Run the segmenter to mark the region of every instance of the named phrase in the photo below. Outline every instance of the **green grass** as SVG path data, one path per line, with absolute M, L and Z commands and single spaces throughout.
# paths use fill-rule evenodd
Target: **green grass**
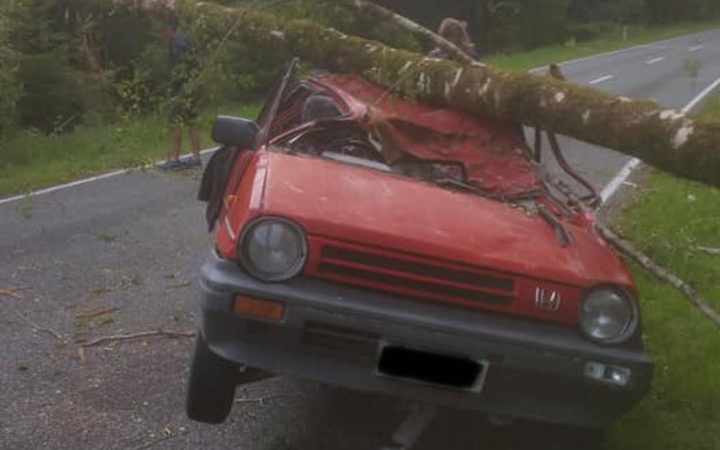
M 111 125 L 82 126 L 67 135 L 49 136 L 22 131 L 0 143 L 0 195 L 6 196 L 15 193 L 24 192 L 82 177 L 122 168 L 137 167 L 163 159 L 167 156 L 170 144 L 170 131 L 165 116 L 152 115 Z M 200 117 L 200 129 L 204 147 L 212 146 L 208 133 L 214 116 L 218 114 L 229 114 L 255 118 L 260 107 L 256 104 L 244 106 L 233 105 L 205 110 Z M 183 151 L 189 152 L 189 140 L 185 133 Z
M 720 21 L 698 22 L 668 26 L 629 26 L 628 39 L 624 40 L 620 30 L 606 37 L 586 42 L 562 44 L 540 48 L 532 51 L 490 55 L 485 60 L 490 64 L 514 71 L 524 71 L 552 63 L 556 63 L 633 46 L 671 38 L 715 28 L 720 27 Z
M 656 371 L 652 392 L 640 405 L 615 425 L 611 432 L 609 448 L 623 450 L 649 449 L 662 450 L 686 449 L 703 450 L 720 450 L 720 329 L 699 313 L 681 293 L 658 281 L 638 266 L 631 265 L 640 291 L 647 350 L 655 357 Z M 691 284 L 715 308 L 720 311 L 720 257 L 697 251 L 696 246 L 720 248 L 720 190 L 676 178 L 661 172 L 654 172 L 621 213 L 616 225 L 620 232 L 655 260 Z M 714 97 L 704 105 L 704 114 L 720 117 L 720 97 Z

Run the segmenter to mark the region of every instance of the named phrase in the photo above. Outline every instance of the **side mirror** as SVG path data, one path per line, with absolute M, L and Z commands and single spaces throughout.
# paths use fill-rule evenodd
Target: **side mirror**
M 243 118 L 231 116 L 217 116 L 214 122 L 211 137 L 217 143 L 229 146 L 233 146 L 246 149 L 256 149 L 256 139 L 259 129 L 257 125 L 254 121 Z

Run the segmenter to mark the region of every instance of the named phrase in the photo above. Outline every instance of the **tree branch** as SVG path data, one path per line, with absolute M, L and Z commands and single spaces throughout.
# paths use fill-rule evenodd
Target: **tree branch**
M 29 325 L 36 331 L 41 331 L 49 334 L 53 336 L 57 340 L 61 342 L 65 342 L 64 341 L 63 337 L 56 331 L 50 328 L 41 326 L 36 323 L 18 312 L 14 310 L 11 310 L 17 317 L 21 319 Z
M 713 309 L 690 285 L 672 273 L 662 267 L 640 251 L 627 241 L 622 239 L 609 228 L 600 224 L 596 224 L 597 229 L 603 237 L 624 253 L 629 256 L 654 275 L 661 280 L 671 285 L 684 294 L 690 300 L 693 305 L 701 311 L 704 315 L 718 326 L 720 326 L 720 314 Z
M 146 337 L 158 336 L 177 337 L 193 337 L 197 334 L 193 331 L 171 331 L 160 329 L 157 330 L 140 332 L 136 333 L 105 336 L 96 338 L 87 342 L 80 343 L 80 347 L 84 348 L 94 346 L 108 342 L 113 342 L 131 340 Z
M 338 3 L 346 7 L 352 8 L 380 19 L 394 24 L 402 29 L 421 36 L 427 39 L 437 46 L 447 51 L 456 58 L 460 62 L 467 64 L 484 65 L 463 51 L 453 43 L 439 35 L 406 17 L 392 11 L 386 8 L 369 1 L 363 0 L 334 0 L 334 3 Z
M 716 325 L 720 327 L 720 314 L 711 307 L 690 285 L 655 262 L 629 242 L 621 238 L 608 227 L 596 221 L 595 227 L 602 237 L 620 251 L 634 260 L 644 268 L 659 279 L 669 284 L 684 294 L 697 309 Z M 591 209 L 582 201 L 561 181 L 549 174 L 545 174 L 546 182 L 566 196 L 573 205 L 585 213 L 592 213 Z
M 720 248 L 714 248 L 699 246 L 695 246 L 694 249 L 701 252 L 711 255 L 716 256 L 720 256 Z
M 21 298 L 21 297 L 20 293 L 25 290 L 29 289 L 28 287 L 24 286 L 19 286 L 17 287 L 9 287 L 0 289 L 0 296 L 3 296 L 17 298 Z

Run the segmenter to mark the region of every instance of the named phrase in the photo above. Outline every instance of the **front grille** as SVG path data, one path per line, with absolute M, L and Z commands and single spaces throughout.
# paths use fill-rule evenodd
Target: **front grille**
M 377 255 L 349 249 L 331 246 L 324 246 L 321 254 L 323 258 L 330 258 L 351 261 L 370 266 L 382 267 L 396 271 L 438 278 L 454 282 L 467 284 L 478 287 L 492 288 L 508 292 L 512 292 L 514 288 L 514 281 L 510 279 L 505 279 L 483 276 L 471 272 L 455 270 L 437 266 L 432 266 L 395 258 Z
M 321 248 L 319 262 L 317 266 L 317 274 L 351 283 L 356 283 L 372 288 L 414 297 L 433 300 L 457 301 L 471 305 L 493 305 L 503 307 L 512 306 L 515 283 L 513 279 L 490 275 L 471 269 L 453 267 L 447 264 L 437 264 L 422 262 L 400 256 L 394 256 L 332 245 L 326 245 Z
M 301 344 L 335 352 L 349 356 L 351 355 L 360 356 L 373 356 L 377 353 L 377 348 L 380 336 L 376 334 L 325 324 L 318 322 L 308 322 L 303 329 L 301 340 Z

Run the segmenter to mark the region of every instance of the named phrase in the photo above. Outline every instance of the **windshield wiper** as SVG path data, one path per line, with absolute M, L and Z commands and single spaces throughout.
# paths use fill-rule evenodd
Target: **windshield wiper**
M 441 186 L 453 188 L 478 195 L 490 199 L 506 203 L 511 203 L 531 200 L 535 200 L 542 195 L 542 191 L 538 189 L 534 190 L 530 190 L 510 195 L 500 195 L 492 193 L 487 190 L 472 184 L 449 178 L 439 179 L 432 181 Z

